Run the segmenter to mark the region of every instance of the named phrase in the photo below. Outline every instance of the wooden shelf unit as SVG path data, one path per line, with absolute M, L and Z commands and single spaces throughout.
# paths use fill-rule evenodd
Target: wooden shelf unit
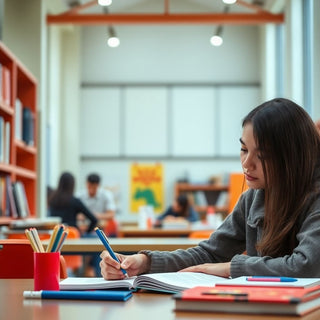
M 0 43 L 0 62 L 1 66 L 8 70 L 10 75 L 9 82 L 5 80 L 0 81 L 0 117 L 6 122 L 10 122 L 10 135 L 9 142 L 10 146 L 9 159 L 0 162 L 0 175 L 2 178 L 9 176 L 12 182 L 21 181 L 24 186 L 31 216 L 36 216 L 36 198 L 37 176 L 37 143 L 36 139 L 37 107 L 37 80 L 10 51 L 1 41 Z M 31 129 L 27 132 L 30 132 L 32 138 L 29 142 L 23 141 L 23 130 L 22 126 L 23 120 L 23 111 L 25 107 L 29 108 L 30 121 Z M 17 99 L 21 101 L 20 120 L 20 139 L 16 135 Z M 6 221 L 9 217 L 1 216 L 0 220 Z M 2 134 L 0 139 L 4 140 Z M 2 86 L 8 87 L 8 90 Z M 8 92 L 5 95 L 4 91 Z
M 219 212 L 223 214 L 223 215 L 227 215 L 229 209 L 228 196 L 223 206 L 217 206 L 216 203 L 220 194 L 223 192 L 229 193 L 229 185 L 201 184 L 177 183 L 175 185 L 175 198 L 181 194 L 186 194 L 191 200 L 196 211 L 203 217 L 207 211 L 209 206 L 213 206 L 215 212 Z M 197 204 L 196 193 L 201 192 L 205 197 L 207 203 L 201 205 Z

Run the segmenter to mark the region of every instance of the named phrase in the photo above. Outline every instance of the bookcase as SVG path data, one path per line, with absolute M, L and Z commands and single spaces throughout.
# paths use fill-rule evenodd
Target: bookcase
M 36 212 L 37 156 L 36 128 L 37 116 L 36 112 L 37 108 L 37 82 L 35 78 L 3 43 L 0 41 L 0 198 L 1 202 L 0 213 L 0 222 L 10 219 L 28 216 L 35 216 Z M 9 191 L 14 189 L 13 185 L 19 185 L 20 190 L 18 196 L 21 207 L 22 198 L 27 209 L 22 212 L 13 212 L 12 195 Z
M 213 206 L 216 212 L 222 213 L 225 217 L 229 212 L 229 185 L 209 184 L 199 184 L 179 183 L 175 183 L 175 198 L 181 194 L 186 194 L 190 200 L 193 205 L 195 210 L 199 213 L 201 217 L 204 217 L 208 209 L 208 206 Z

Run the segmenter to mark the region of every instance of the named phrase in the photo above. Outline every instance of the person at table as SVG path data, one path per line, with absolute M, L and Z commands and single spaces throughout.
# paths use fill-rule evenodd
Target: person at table
M 243 193 L 233 211 L 216 231 L 212 233 L 209 239 L 201 242 L 196 247 L 171 252 L 157 251 L 141 251 L 137 254 L 129 256 L 118 254 L 121 265 L 112 259 L 106 251 L 102 251 L 100 264 L 102 276 L 106 279 L 121 279 L 125 276 L 120 270 L 120 265 L 131 276 L 148 273 L 183 271 L 200 272 L 225 277 L 237 277 L 245 275 L 303 277 L 320 277 L 320 255 L 315 253 L 319 250 L 320 236 L 320 136 L 312 120 L 305 110 L 292 101 L 280 97 L 266 102 L 253 109 L 243 120 L 240 142 L 240 157 L 245 179 L 250 189 Z
M 113 195 L 111 191 L 102 189 L 100 186 L 101 182 L 101 177 L 96 173 L 91 173 L 87 176 L 86 183 L 86 190 L 83 190 L 79 195 L 80 200 L 84 203 L 95 216 L 98 219 L 100 227 L 104 228 L 104 231 L 108 237 L 117 237 L 117 222 L 115 219 L 115 215 L 116 207 Z M 85 259 L 85 276 L 92 276 L 101 277 L 99 264 L 101 259 L 99 253 L 95 253 Z M 97 236 L 95 232 L 90 234 L 86 234 L 86 237 L 91 238 L 96 238 Z M 86 225 L 86 220 L 84 215 L 77 221 L 82 221 L 82 225 Z
M 195 222 L 199 220 L 199 216 L 190 203 L 187 196 L 184 194 L 180 194 L 174 201 L 172 205 L 168 207 L 168 208 L 163 214 L 158 217 L 157 218 L 155 222 L 155 226 L 159 226 L 161 225 L 163 221 L 173 221 L 181 220 L 185 221 L 186 220 L 190 222 Z
M 85 215 L 90 222 L 85 231 L 85 232 L 90 233 L 94 229 L 97 224 L 97 219 L 89 209 L 84 205 L 80 199 L 74 196 L 75 180 L 74 176 L 70 172 L 65 172 L 60 175 L 57 189 L 52 193 L 50 197 L 48 202 L 49 210 L 49 215 L 54 216 L 61 217 L 62 223 L 70 226 L 77 227 L 79 230 L 77 223 L 77 216 L 81 214 Z
M 86 183 L 86 190 L 82 191 L 79 195 L 80 200 L 83 202 L 96 217 L 103 228 L 105 232 L 108 237 L 117 237 L 117 223 L 115 219 L 115 215 L 116 207 L 114 197 L 112 192 L 108 190 L 105 190 L 100 187 L 101 181 L 101 176 L 95 173 L 91 173 L 87 176 Z

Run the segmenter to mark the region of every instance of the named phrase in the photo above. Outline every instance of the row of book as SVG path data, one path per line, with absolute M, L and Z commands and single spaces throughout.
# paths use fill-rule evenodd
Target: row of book
M 9 121 L 5 121 L 3 117 L 0 116 L 0 162 L 3 163 L 7 163 L 7 165 L 10 161 L 10 129 L 11 125 Z
M 227 191 L 223 191 L 215 192 L 212 191 L 208 192 L 202 191 L 198 190 L 200 191 L 188 192 L 186 193 L 190 201 L 196 206 L 206 207 L 207 206 L 213 205 L 217 207 L 223 207 L 227 205 L 229 196 Z
M 24 185 L 21 181 L 12 182 L 10 176 L 6 175 L 0 177 L 0 216 L 15 218 L 25 218 L 30 216 L 30 212 L 25 190 Z
M 10 105 L 11 81 L 11 74 L 9 68 L 8 68 L 0 63 L 0 101 L 2 101 L 8 105 Z

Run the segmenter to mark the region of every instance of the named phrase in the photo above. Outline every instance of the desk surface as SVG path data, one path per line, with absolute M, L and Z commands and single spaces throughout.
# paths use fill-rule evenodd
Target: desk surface
M 0 279 L 0 301 L 1 319 L 48 320 L 68 320 L 72 319 L 85 320 L 105 319 L 112 320 L 124 320 L 128 319 L 133 320 L 185 320 L 208 319 L 225 319 L 234 320 L 238 319 L 247 320 L 306 320 L 316 320 L 320 319 L 320 309 L 304 317 L 274 316 L 221 314 L 174 312 L 174 301 L 171 295 L 167 294 L 151 293 L 134 293 L 132 298 L 125 302 L 88 301 L 56 300 L 29 300 L 23 299 L 23 290 L 33 290 L 33 280 L 15 279 Z
M 191 228 L 175 229 L 164 229 L 158 228 L 144 229 L 140 229 L 137 227 L 120 227 L 119 230 L 119 237 L 188 237 L 192 232 L 196 231 L 198 231 Z M 213 231 L 209 229 L 206 231 L 208 231 L 212 232 Z
M 110 244 L 115 252 L 136 252 L 140 250 L 157 250 L 172 251 L 178 249 L 186 249 L 197 245 L 202 239 L 174 238 L 110 238 L 109 240 Z M 66 240 L 62 248 L 62 253 L 66 254 L 71 253 L 101 252 L 105 249 L 98 238 L 82 238 L 80 239 L 74 239 Z M 43 242 L 48 244 L 48 241 Z

